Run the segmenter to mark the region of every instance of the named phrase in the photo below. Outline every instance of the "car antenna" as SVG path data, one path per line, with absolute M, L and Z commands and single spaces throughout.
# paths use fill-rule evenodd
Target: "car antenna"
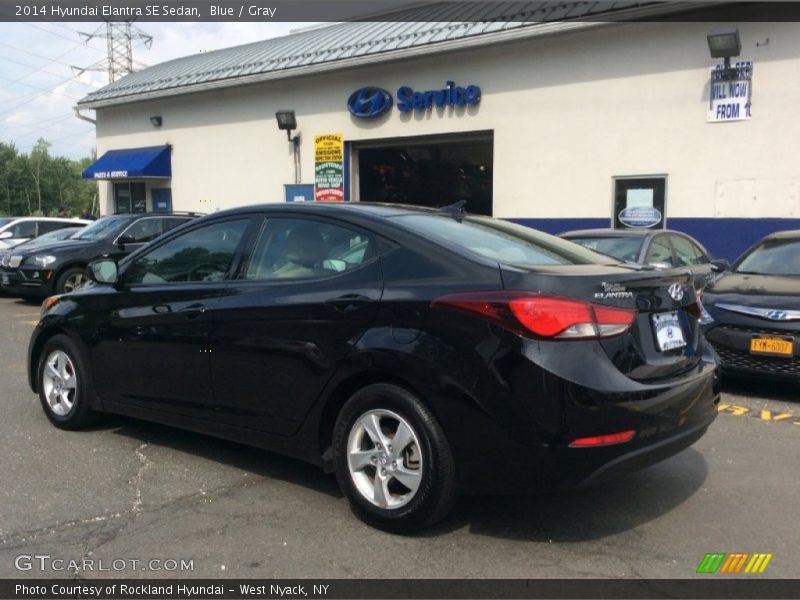
M 460 200 L 452 204 L 439 208 L 439 212 L 446 214 L 451 215 L 455 218 L 460 222 L 463 217 L 466 213 L 464 208 L 468 200 Z

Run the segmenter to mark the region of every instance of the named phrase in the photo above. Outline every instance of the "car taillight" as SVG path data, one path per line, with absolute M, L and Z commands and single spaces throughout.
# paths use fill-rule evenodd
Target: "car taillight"
M 476 313 L 520 334 L 532 333 L 539 337 L 555 339 L 593 339 L 611 337 L 625 333 L 635 321 L 636 310 L 603 306 L 567 297 L 512 291 L 492 292 L 472 292 L 447 295 L 434 301 L 431 306 L 448 308 Z

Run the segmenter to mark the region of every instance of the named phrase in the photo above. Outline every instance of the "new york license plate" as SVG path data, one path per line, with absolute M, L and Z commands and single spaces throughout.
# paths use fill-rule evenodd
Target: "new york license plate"
M 790 337 L 753 337 L 750 341 L 750 353 L 755 354 L 786 356 L 791 357 L 793 354 L 793 348 L 794 340 Z
M 656 334 L 656 338 L 659 350 L 664 351 L 684 347 L 686 343 L 683 331 L 680 324 L 677 312 L 668 312 L 666 313 L 657 313 L 652 315 L 652 319 Z

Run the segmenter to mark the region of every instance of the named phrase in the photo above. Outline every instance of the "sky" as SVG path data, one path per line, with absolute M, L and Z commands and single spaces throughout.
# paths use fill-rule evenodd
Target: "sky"
M 89 156 L 95 145 L 94 126 L 75 117 L 73 108 L 86 94 L 107 84 L 106 59 L 106 43 L 103 23 L 0 23 L 0 143 L 13 143 L 19 151 L 28 153 L 40 136 L 50 142 L 50 154 L 76 159 Z M 142 23 L 140 29 L 154 38 L 149 50 L 141 40 L 134 40 L 133 57 L 135 64 L 151 66 L 174 58 L 284 35 L 296 29 L 307 27 L 312 23 Z M 101 34 L 87 42 L 78 32 Z M 87 70 L 81 74 L 72 66 L 83 68 L 92 67 L 102 70 Z

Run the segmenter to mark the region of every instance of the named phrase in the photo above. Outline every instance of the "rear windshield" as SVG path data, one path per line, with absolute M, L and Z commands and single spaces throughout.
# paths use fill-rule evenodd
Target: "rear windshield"
M 106 217 L 100 219 L 83 229 L 71 239 L 94 241 L 102 240 L 114 235 L 117 230 L 130 221 L 130 217 Z
M 501 263 L 525 266 L 533 265 L 608 264 L 610 259 L 569 241 L 516 224 L 488 217 L 474 216 L 467 216 L 460 220 L 447 215 L 423 214 L 414 214 L 395 217 L 404 226 L 435 241 L 444 242 L 448 245 L 456 245 L 478 255 Z
M 627 237 L 583 237 L 579 238 L 571 237 L 568 240 L 595 251 L 618 259 L 622 261 L 637 262 L 638 260 L 643 238 Z
M 800 275 L 800 240 L 788 240 L 775 239 L 764 241 L 750 251 L 734 266 L 733 271 L 741 273 L 750 273 L 772 275 L 784 275 L 795 276 Z

